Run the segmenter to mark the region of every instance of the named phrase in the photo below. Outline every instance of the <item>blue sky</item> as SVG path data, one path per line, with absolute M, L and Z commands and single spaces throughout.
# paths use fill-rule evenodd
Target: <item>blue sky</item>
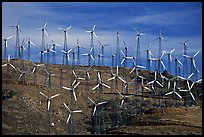
M 202 2 L 2 2 L 2 36 L 7 37 L 13 35 L 14 37 L 8 41 L 8 52 L 13 59 L 14 55 L 14 51 L 16 30 L 8 26 L 12 25 L 16 25 L 19 20 L 21 20 L 20 27 L 22 31 L 20 34 L 20 41 L 27 38 L 30 34 L 32 40 L 37 46 L 32 48 L 31 59 L 35 61 L 40 61 L 40 57 L 35 57 L 41 49 L 41 31 L 36 29 L 42 27 L 46 22 L 48 23 L 46 29 L 49 35 L 46 39 L 46 41 L 51 47 L 51 40 L 54 40 L 58 44 L 63 45 L 64 38 L 63 32 L 56 28 L 66 28 L 72 26 L 68 33 L 68 48 L 74 48 L 76 45 L 76 40 L 78 37 L 80 45 L 86 48 L 81 51 L 82 53 L 86 53 L 90 47 L 90 33 L 84 32 L 87 30 L 91 30 L 94 24 L 96 27 L 95 32 L 98 37 L 94 42 L 96 49 L 101 50 L 97 40 L 104 44 L 109 44 L 111 45 L 105 48 L 105 65 L 111 65 L 110 58 L 111 48 L 115 53 L 116 43 L 116 31 L 118 31 L 120 36 L 120 46 L 123 51 L 124 47 L 123 41 L 125 41 L 128 48 L 128 55 L 131 56 L 132 54 L 136 55 L 136 34 L 133 28 L 135 28 L 139 31 L 143 31 L 146 35 L 141 37 L 140 42 L 140 47 L 142 59 L 142 65 L 146 66 L 145 61 L 146 55 L 144 51 L 151 42 L 150 50 L 156 58 L 158 54 L 158 41 L 152 41 L 159 35 L 160 29 L 163 37 L 168 41 L 162 42 L 162 50 L 169 51 L 174 48 L 176 49 L 172 55 L 174 59 L 177 52 L 181 53 L 180 54 L 179 58 L 182 62 L 183 46 L 177 43 L 188 39 L 189 41 L 187 47 L 187 54 L 191 56 L 197 51 L 201 51 L 195 58 L 201 77 L 202 73 Z M 62 54 L 60 50 L 64 47 L 57 47 L 56 59 L 58 64 L 62 62 Z M 80 60 L 85 65 L 87 65 L 87 57 Z M 163 59 L 167 67 L 167 55 L 164 55 Z

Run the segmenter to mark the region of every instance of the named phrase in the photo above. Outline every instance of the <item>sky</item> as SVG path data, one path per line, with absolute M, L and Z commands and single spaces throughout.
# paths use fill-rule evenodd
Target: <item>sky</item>
M 62 52 L 64 41 L 64 33 L 57 28 L 65 29 L 71 25 L 72 26 L 68 31 L 68 49 L 77 47 L 76 46 L 77 37 L 79 40 L 79 44 L 85 48 L 81 50 L 81 54 L 89 52 L 91 42 L 89 33 L 85 31 L 90 30 L 96 25 L 95 32 L 98 37 L 94 39 L 94 46 L 96 50 L 100 52 L 101 47 L 96 40 L 98 40 L 103 44 L 111 44 L 105 48 L 105 65 L 110 66 L 111 64 L 111 53 L 115 54 L 116 48 L 116 32 L 119 32 L 119 41 L 120 49 L 124 51 L 124 40 L 128 49 L 128 56 L 136 55 L 136 33 L 133 28 L 136 28 L 139 32 L 143 32 L 146 34 L 140 37 L 140 41 L 141 65 L 146 66 L 146 55 L 144 51 L 149 46 L 150 51 L 153 53 L 153 57 L 157 57 L 159 48 L 158 40 L 153 40 L 158 37 L 161 30 L 161 35 L 167 41 L 162 41 L 162 50 L 169 52 L 175 47 L 175 51 L 171 54 L 174 60 L 178 51 L 180 61 L 183 61 L 183 46 L 178 43 L 188 40 L 187 47 L 187 55 L 192 56 L 199 50 L 199 54 L 195 57 L 196 64 L 199 71 L 199 77 L 202 77 L 202 2 L 2 2 L 2 36 L 5 37 L 14 36 L 8 40 L 8 53 L 14 58 L 16 35 L 16 29 L 9 26 L 16 25 L 20 19 L 20 26 L 21 30 L 20 37 L 20 44 L 24 39 L 26 40 L 30 36 L 32 42 L 36 44 L 36 47 L 31 47 L 31 59 L 36 62 L 40 62 L 40 57 L 38 54 L 41 49 L 41 31 L 36 28 L 42 28 L 47 21 L 46 30 L 48 34 L 45 38 L 46 43 L 51 47 L 52 41 L 63 46 L 59 47 L 56 47 L 56 60 L 60 65 L 62 62 Z M 87 56 L 81 56 L 81 65 L 87 65 L 88 63 Z M 164 64 L 167 68 L 167 56 L 166 53 L 163 57 Z M 24 59 L 27 59 L 27 51 L 25 51 Z M 2 40 L 2 51 L 4 51 L 4 44 Z M 174 66 L 174 62 L 172 62 L 172 72 Z M 129 66 L 132 67 L 130 61 L 128 61 Z M 2 57 L 3 59 L 4 52 L 2 52 Z M 152 64 L 152 69 L 154 69 L 154 65 Z M 24 48 L 28 48 L 26 44 Z M 188 58 L 188 66 L 190 62 Z

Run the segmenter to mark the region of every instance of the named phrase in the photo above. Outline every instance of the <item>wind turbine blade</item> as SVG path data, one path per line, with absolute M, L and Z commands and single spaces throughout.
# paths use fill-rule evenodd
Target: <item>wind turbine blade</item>
M 74 90 L 80 83 L 79 81 L 74 87 Z
M 100 73 L 98 71 L 97 75 L 100 82 L 101 80 Z
M 57 52 L 51 49 L 50 50 L 51 52 L 55 53 Z
M 189 90 L 191 90 L 193 87 L 195 83 L 193 82 Z
M 93 32 L 94 35 L 97 39 L 97 36 L 95 32 Z
M 196 68 L 195 60 L 194 59 L 192 60 L 194 68 Z
M 91 54 L 90 56 L 92 60 L 95 60 Z
M 148 82 L 147 85 L 154 83 L 154 81 L 150 81 L 152 82 Z
M 88 53 L 84 53 L 86 54 L 81 54 L 85 56 L 88 55 L 90 54 Z
M 88 32 L 93 32 L 91 31 L 85 31 Z
M 96 110 L 96 106 L 95 105 L 93 112 L 93 117 L 94 115 Z
M 195 57 L 199 52 L 198 50 L 193 56 L 194 59 Z
M 72 87 L 74 85 L 77 80 L 75 79 L 72 84 Z
M 47 22 L 45 23 L 43 28 L 45 28 L 47 26 Z
M 170 53 L 170 54 L 174 52 L 175 50 L 175 48 L 171 50 Z
M 124 81 L 120 76 L 117 77 L 124 83 L 126 83 L 125 79 Z
M 173 91 L 169 92 L 164 95 L 168 95 L 173 93 Z
M 108 79 L 108 81 L 115 79 L 115 75 L 114 77 Z
M 178 94 L 175 90 L 175 93 L 179 98 L 183 98 Z
M 88 97 L 88 98 L 92 103 L 96 105 L 94 101 Z
M 69 110 L 70 113 L 71 111 L 68 106 L 64 103 L 63 103 L 65 107 Z
M 48 99 L 48 104 L 47 108 L 48 106 L 47 110 L 49 111 L 51 103 L 51 101 L 52 100 Z
M 163 87 L 163 85 L 157 81 L 155 82 L 162 87 Z
M 77 101 L 76 95 L 74 90 L 73 93 L 75 101 Z
M 201 79 L 200 79 L 195 82 L 197 83 L 202 81 L 202 79 Z
M 34 46 L 36 46 L 31 40 L 30 43 Z
M 107 101 L 103 101 L 105 102 L 100 102 L 96 105 L 101 105 L 107 103 Z
M 68 90 L 72 90 L 70 88 L 62 86 L 62 88 Z
M 6 38 L 8 40 L 14 36 L 10 36 Z
M 95 24 L 92 29 L 93 32 L 96 26 Z
M 117 90 L 116 91 L 121 97 L 125 97 Z
M 76 79 L 77 77 L 77 76 L 74 70 L 72 71 L 75 77 Z
M 46 30 L 44 29 L 45 34 L 48 36 L 48 34 Z
M 9 63 L 9 64 L 12 68 L 16 69 L 13 65 Z
M 90 79 L 90 75 L 88 71 L 87 73 L 88 79 Z
M 187 55 L 183 55 L 184 57 L 191 58 L 191 57 Z
M 190 79 L 193 75 L 195 73 L 191 73 L 188 77 L 187 79 Z
M 71 48 L 67 53 L 69 53 L 73 50 Z
M 3 67 L 8 65 L 9 64 L 5 64 L 3 65 L 1 66 Z
M 66 30 L 68 31 L 72 26 L 69 26 Z
M 125 59 L 124 57 L 122 61 L 121 60 L 121 65 L 122 65 Z
M 179 59 L 177 59 L 178 62 L 182 67 L 183 65 Z
M 70 113 L 67 119 L 66 123 L 68 123 L 71 116 L 71 113 Z
M 130 72 L 130 75 L 136 68 L 135 66 Z
M 58 94 L 51 96 L 51 99 L 56 97 L 60 95 L 61 94 Z
M 48 99 L 50 98 L 41 92 L 39 92 L 39 93 Z
M 99 87 L 99 84 L 97 85 L 93 88 L 91 89 L 94 90 L 98 87 Z
M 81 110 L 77 110 L 73 111 L 73 113 L 79 113 L 83 111 Z
M 122 108 L 124 102 L 124 98 L 123 100 L 122 98 L 120 108 Z
M 193 100 L 195 100 L 195 99 L 191 91 L 189 91 L 190 94 Z
M 170 80 L 168 83 L 168 91 L 170 88 Z
M 143 85 L 144 88 L 150 91 L 152 90 L 148 88 L 144 86 Z
M 109 86 L 103 83 L 102 85 L 108 88 L 111 88 Z
M 163 62 L 164 61 L 160 61 L 164 69 L 166 68 Z
M 178 78 L 185 80 L 186 80 L 184 77 L 178 76 Z
M 188 80 L 187 83 L 188 89 L 190 89 L 190 86 Z

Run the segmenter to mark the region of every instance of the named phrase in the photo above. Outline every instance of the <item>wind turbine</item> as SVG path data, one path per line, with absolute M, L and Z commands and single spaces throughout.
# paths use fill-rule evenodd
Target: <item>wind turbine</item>
M 85 49 L 84 47 L 80 46 L 78 38 L 77 39 L 77 48 L 76 46 L 77 50 L 77 65 L 80 65 L 80 48 L 84 48 Z
M 76 95 L 75 91 L 77 87 L 80 83 L 79 81 L 77 84 L 73 86 L 72 84 L 73 88 L 69 88 L 64 86 L 61 87 L 64 89 L 72 91 L 75 101 L 77 101 Z
M 97 38 L 97 36 L 95 32 L 94 32 L 96 25 L 94 25 L 92 29 L 92 30 L 85 31 L 91 33 L 91 42 L 90 51 L 91 51 L 92 48 L 93 50 L 93 58 L 95 58 L 94 52 L 95 50 L 94 46 L 93 35 Z M 95 60 L 93 60 L 94 62 L 94 66 L 95 64 Z M 90 52 L 90 53 L 91 53 L 92 52 Z
M 119 39 L 120 41 L 119 36 L 119 32 L 116 32 L 117 38 L 116 52 L 116 53 L 115 57 L 116 55 L 115 60 L 115 66 L 121 65 L 120 64 L 120 46 Z
M 101 46 L 101 54 L 105 55 L 104 54 L 104 49 L 105 47 L 111 45 L 109 44 L 102 44 L 98 39 L 98 42 Z M 104 66 L 104 57 L 102 57 L 102 66 Z
M 15 58 L 17 58 L 17 51 L 18 53 L 18 57 L 20 57 L 20 37 L 19 39 L 20 35 L 19 37 L 19 32 L 21 32 L 20 25 L 19 26 L 20 22 L 20 19 L 17 24 L 18 25 L 9 26 L 11 27 L 15 27 L 16 29 L 16 41 L 15 54 Z
M 44 64 L 36 64 L 31 60 L 30 60 L 34 66 L 32 72 L 34 75 L 34 83 L 37 84 L 37 68 L 41 66 L 44 66 Z
M 4 59 L 7 59 L 7 50 L 8 40 L 14 36 L 10 36 L 6 38 L 2 37 L 3 38 L 5 47 L 4 48 L 5 52 L 4 53 Z
M 68 49 L 67 44 L 68 46 L 68 42 L 67 38 L 68 40 L 68 35 L 67 31 L 72 27 L 70 25 L 67 29 L 57 28 L 60 30 L 64 32 L 64 47 L 63 51 L 67 51 Z M 66 63 L 65 62 L 65 55 L 63 55 L 63 63 L 62 64 Z
M 24 85 L 25 83 L 25 79 L 27 78 L 25 78 L 27 71 L 20 70 L 18 67 L 17 69 L 20 73 L 18 80 L 19 81 L 23 83 Z
M 19 56 L 20 54 L 19 59 L 21 59 L 23 60 L 23 50 L 27 50 L 26 49 L 23 45 L 25 45 L 25 41 L 23 40 L 21 45 L 20 46 L 19 50 L 20 48 L 20 52 Z
M 166 53 L 168 57 L 168 72 L 171 73 L 171 66 L 172 58 L 171 54 L 175 51 L 175 48 L 173 49 L 169 52 L 164 51 L 164 53 Z
M 45 67 L 45 73 L 46 71 L 47 78 L 45 82 L 48 82 L 48 88 L 52 87 L 51 86 L 51 77 L 56 76 L 58 75 L 56 74 L 52 74 L 49 72 L 48 71 Z
M 107 101 L 102 101 L 104 102 L 95 103 L 89 96 L 88 98 L 94 105 L 93 113 L 92 116 L 94 116 L 98 107 L 99 106 L 107 103 Z
M 159 36 L 155 39 L 153 40 L 157 40 L 158 38 L 159 44 L 159 51 L 158 58 L 162 55 L 162 51 L 161 42 L 162 40 L 166 41 L 161 35 L 161 29 L 160 32 Z M 160 63 L 158 63 L 159 66 L 158 67 L 160 71 L 160 66 L 161 68 Z
M 109 88 L 111 88 L 109 86 L 105 84 L 103 80 L 102 80 L 99 72 L 97 73 L 98 79 L 99 80 L 97 85 L 91 89 L 94 90 L 97 88 L 103 89 L 102 88 L 102 86 Z
M 81 110 L 73 110 L 75 111 L 70 110 L 70 108 L 64 103 L 63 103 L 66 108 L 68 109 L 69 113 L 66 123 L 68 123 L 70 119 L 74 113 L 81 113 L 83 111 Z
M 13 66 L 10 62 L 10 55 L 8 55 L 8 62 L 6 64 L 2 65 L 2 67 L 6 66 L 10 66 L 14 69 L 16 70 L 16 67 L 15 69 L 14 64 Z
M 92 54 L 93 48 L 94 47 L 91 47 L 89 52 L 81 55 L 88 56 L 88 66 L 92 65 L 91 64 L 91 59 L 94 60 L 96 59 L 92 56 L 91 52 Z M 94 64 L 95 66 L 95 63 Z
M 137 33 L 136 36 L 137 46 L 136 59 L 136 63 L 137 65 L 141 64 L 141 60 L 140 47 L 140 43 L 139 39 L 140 41 L 140 36 L 144 35 L 144 33 L 142 32 L 138 32 L 134 27 L 135 32 Z
M 46 28 L 47 24 L 47 21 L 42 28 L 37 28 L 37 29 L 42 31 L 42 46 L 41 51 L 45 51 L 45 33 L 48 37 L 48 34 L 45 28 Z M 42 53 L 44 52 L 41 52 L 41 62 L 40 60 L 41 63 L 45 61 L 46 60 L 42 60 L 46 58 L 42 56 L 44 55 Z
M 187 65 L 188 67 L 187 63 L 187 59 L 184 57 L 183 56 L 183 61 L 184 65 L 183 70 L 183 77 L 185 77 L 184 74 L 186 71 L 186 77 L 188 74 L 188 69 Z M 184 47 L 184 54 L 182 55 L 187 55 L 187 44 L 188 40 L 184 41 L 186 42 L 178 42 L 178 43 L 183 45 Z
M 52 40 L 52 47 L 49 49 L 53 49 L 51 50 L 55 51 L 55 52 L 53 52 L 52 64 L 55 64 L 56 62 L 55 55 L 56 53 L 56 49 L 55 49 L 57 45 L 57 47 L 61 47 L 61 45 L 57 44 Z
M 166 68 L 162 60 L 162 58 L 164 54 L 164 52 L 162 52 L 161 56 L 158 58 L 150 58 L 155 61 L 156 64 L 156 60 L 158 64 L 158 66 L 157 71 L 160 72 L 160 64 L 162 64 L 162 66 L 165 70 Z M 155 66 L 156 66 L 157 65 L 155 65 Z
M 141 68 L 141 69 L 146 67 L 138 65 L 137 65 L 135 61 L 135 57 L 133 55 L 132 59 L 134 66 L 132 70 L 130 71 L 130 75 L 135 69 L 136 71 L 136 76 L 138 76 L 138 69 L 136 68 Z
M 52 53 L 56 53 L 56 51 L 52 49 L 53 47 L 53 46 L 49 48 L 48 47 L 48 43 L 47 45 L 47 50 L 46 50 L 42 53 L 45 54 L 46 52 L 47 56 L 47 65 L 50 64 L 50 60 L 49 57 L 50 59 L 50 54 L 49 54 L 51 50 Z
M 30 47 L 31 45 L 36 46 L 30 39 L 30 36 L 27 42 L 28 46 L 27 59 L 30 60 Z
M 47 99 L 47 115 L 48 121 L 47 119 L 48 125 L 49 130 L 48 128 L 49 131 L 47 132 L 50 133 L 50 113 L 51 113 L 50 109 L 51 103 L 51 99 L 52 99 L 60 95 L 61 94 L 56 94 L 50 97 L 46 96 L 44 93 L 40 92 L 39 93 Z
M 108 79 L 108 81 L 115 79 L 119 79 L 124 83 L 126 83 L 126 81 L 121 78 L 118 74 L 118 67 L 117 65 L 116 74 L 112 73 L 113 75 L 113 77 Z
M 116 91 L 122 98 L 120 105 L 120 107 L 121 109 L 123 105 L 125 100 L 129 97 L 133 96 L 134 95 L 125 96 L 121 94 L 117 89 Z
M 148 46 L 148 48 L 145 50 L 144 50 L 146 53 L 146 59 L 147 57 L 146 62 L 146 69 L 149 70 L 150 70 L 150 63 L 151 59 L 150 61 L 151 56 L 153 56 L 153 55 L 149 49 L 150 44 L 151 46 L 151 42 Z
M 195 101 L 195 97 L 193 95 L 191 91 L 195 83 L 194 81 L 190 87 L 189 81 L 187 81 L 188 89 L 184 90 L 184 89 L 179 90 L 182 91 L 189 92 L 189 93 L 194 101 Z
M 157 72 L 156 70 L 154 74 L 155 74 L 154 80 L 147 83 L 147 85 L 151 84 L 153 91 L 155 89 L 153 85 L 157 83 L 160 87 L 164 87 L 163 86 L 158 80 L 157 82 Z
M 68 65 L 68 60 L 70 60 L 69 57 L 70 59 L 69 54 L 72 50 L 72 49 L 67 50 L 69 51 L 60 50 L 64 53 L 63 58 L 64 56 L 65 54 L 66 61 L 66 65 Z M 64 64 L 64 59 L 63 59 L 63 63 L 61 64 Z
M 174 81 L 174 83 L 173 90 L 165 94 L 166 95 L 175 94 L 181 99 L 182 98 L 181 95 L 180 96 L 176 90 L 176 81 Z M 180 91 L 181 91 L 181 90 L 180 89 Z
M 85 78 L 78 77 L 75 72 L 74 69 L 72 72 L 75 78 L 75 79 L 72 84 L 72 86 L 79 80 L 85 80 Z
M 192 57 L 187 55 L 182 55 L 185 57 L 190 59 L 191 63 L 191 73 L 196 73 L 194 72 L 197 67 L 196 68 L 195 58 L 199 52 L 198 50 Z M 193 68 L 194 66 L 194 70 Z
M 175 75 L 178 76 L 178 65 L 179 63 L 182 67 L 183 65 L 179 59 L 178 60 L 179 54 L 179 52 L 178 52 L 175 59 Z

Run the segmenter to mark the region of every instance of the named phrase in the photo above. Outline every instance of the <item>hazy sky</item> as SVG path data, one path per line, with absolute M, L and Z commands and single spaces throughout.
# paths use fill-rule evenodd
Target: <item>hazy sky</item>
M 178 51 L 180 54 L 179 59 L 183 61 L 183 46 L 177 43 L 188 40 L 187 50 L 187 54 L 191 56 L 198 51 L 201 51 L 195 58 L 201 77 L 202 71 L 202 2 L 2 2 L 2 36 L 7 37 L 11 35 L 15 36 L 8 41 L 8 52 L 13 59 L 14 53 L 16 29 L 8 26 L 12 25 L 16 25 L 19 20 L 21 20 L 20 27 L 22 31 L 20 34 L 20 43 L 23 39 L 27 39 L 29 35 L 32 41 L 38 46 L 32 48 L 31 59 L 35 61 L 40 61 L 40 56 L 35 56 L 41 51 L 41 31 L 36 29 L 43 27 L 47 21 L 47 25 L 46 29 L 49 35 L 46 39 L 46 43 L 51 46 L 51 39 L 63 47 L 57 47 L 57 52 L 56 56 L 58 64 L 62 62 L 62 54 L 60 50 L 63 49 L 64 37 L 63 32 L 57 29 L 59 27 L 64 29 L 70 26 L 72 26 L 68 32 L 68 49 L 76 47 L 76 40 L 78 37 L 80 45 L 86 48 L 80 52 L 85 53 L 90 49 L 90 33 L 84 32 L 87 30 L 91 30 L 94 24 L 96 25 L 95 32 L 97 34 L 98 38 L 94 40 L 94 44 L 97 50 L 100 51 L 100 46 L 97 41 L 98 40 L 104 44 L 109 44 L 111 45 L 105 48 L 105 65 L 111 65 L 110 59 L 111 49 L 115 54 L 116 46 L 116 31 L 118 31 L 120 36 L 120 46 L 123 51 L 124 47 L 123 41 L 125 41 L 128 48 L 128 54 L 130 57 L 133 53 L 136 57 L 136 33 L 133 28 L 134 28 L 145 33 L 146 35 L 140 38 L 140 47 L 142 58 L 142 65 L 146 66 L 145 61 L 146 55 L 144 51 L 148 46 L 151 43 L 150 49 L 154 56 L 157 57 L 159 48 L 157 40 L 153 41 L 159 34 L 161 29 L 162 37 L 167 40 L 162 42 L 162 50 L 169 51 L 174 48 L 176 49 L 172 55 L 174 59 Z M 85 65 L 87 65 L 87 57 L 80 60 Z M 164 55 L 163 59 L 167 67 L 167 55 Z M 27 54 L 23 56 L 27 59 Z

